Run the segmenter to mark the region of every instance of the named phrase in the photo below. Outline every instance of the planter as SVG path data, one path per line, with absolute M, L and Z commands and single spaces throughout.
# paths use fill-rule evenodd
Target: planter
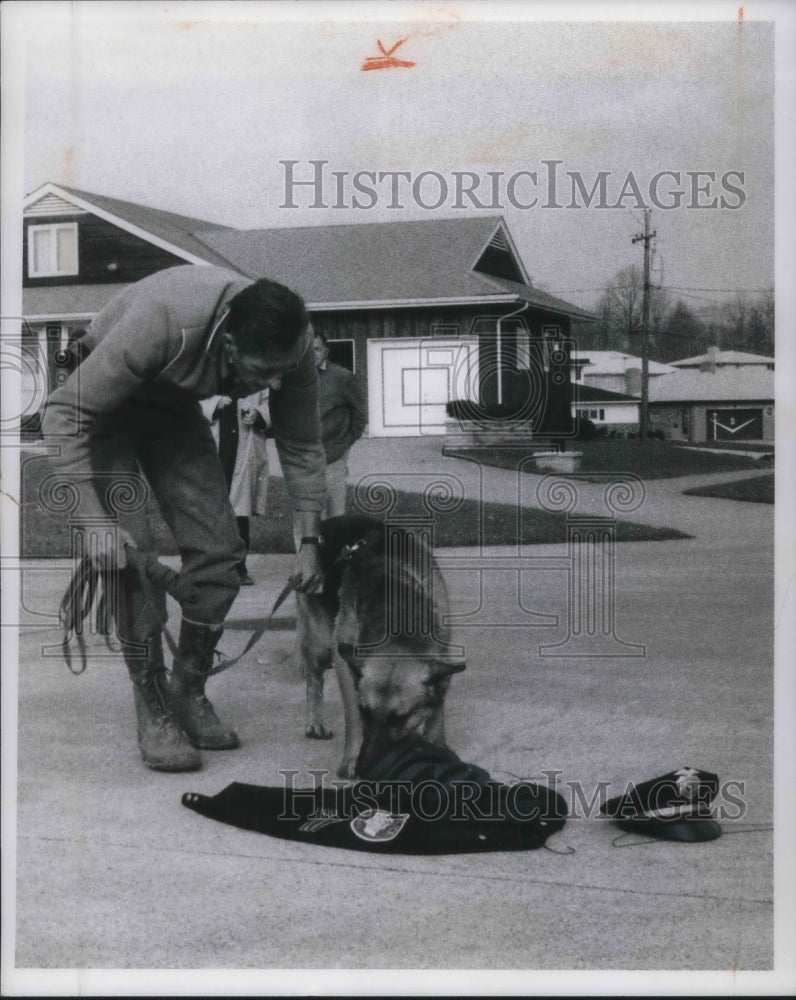
M 546 472 L 573 473 L 579 470 L 582 456 L 581 452 L 542 452 L 534 456 L 534 464 L 536 471 Z
M 532 449 L 536 447 L 549 447 L 549 440 L 534 438 L 529 421 L 487 421 L 481 422 L 447 418 L 445 426 L 446 437 L 451 444 L 466 446 L 509 446 L 524 445 Z

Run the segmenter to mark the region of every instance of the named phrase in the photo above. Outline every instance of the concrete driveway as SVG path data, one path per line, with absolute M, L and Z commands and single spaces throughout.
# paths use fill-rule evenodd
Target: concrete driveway
M 375 979 L 342 978 L 342 970 L 493 970 L 436 980 L 441 992 L 539 992 L 550 988 L 552 969 L 581 973 L 591 985 L 598 970 L 667 970 L 649 982 L 698 991 L 697 969 L 716 973 L 719 992 L 754 988 L 755 977 L 739 978 L 738 970 L 769 971 L 773 964 L 772 785 L 774 508 L 680 494 L 692 480 L 648 482 L 644 503 L 627 517 L 686 530 L 693 540 L 608 546 L 616 583 L 611 591 L 616 629 L 584 646 L 570 641 L 579 620 L 569 604 L 570 554 L 564 545 L 517 550 L 447 549 L 441 551 L 469 669 L 454 679 L 448 699 L 448 738 L 459 756 L 492 770 L 496 777 L 553 780 L 579 813 L 602 781 L 614 791 L 687 764 L 717 772 L 723 784 L 724 837 L 701 845 L 648 841 L 594 818 L 574 818 L 539 852 L 438 857 L 382 856 L 299 845 L 216 824 L 181 807 L 182 792 L 216 793 L 233 781 L 278 785 L 286 768 L 310 783 L 309 769 L 335 769 L 341 752 L 341 708 L 333 682 L 327 688 L 334 739 L 322 743 L 303 739 L 303 688 L 290 660 L 291 631 L 270 631 L 240 666 L 210 683 L 218 712 L 235 724 L 244 744 L 235 753 L 204 753 L 204 770 L 191 775 L 160 775 L 143 768 L 137 751 L 130 685 L 120 659 L 97 660 L 78 678 L 44 648 L 59 638 L 46 624 L 69 577 L 66 563 L 27 563 L 22 571 L 23 603 L 19 677 L 15 984 L 25 984 L 28 970 L 51 970 L 57 981 L 96 993 L 99 973 L 54 970 L 129 970 L 119 982 L 146 988 L 131 970 L 153 969 L 160 993 L 179 990 L 165 970 L 249 970 L 255 992 L 375 992 Z M 534 478 L 491 469 L 483 477 L 468 463 L 440 457 L 439 442 L 370 442 L 355 450 L 352 478 L 380 473 L 406 489 L 407 476 L 441 472 L 460 477 L 467 496 L 535 503 Z M 234 621 L 264 614 L 289 574 L 288 556 L 251 557 L 256 586 L 243 590 L 229 617 Z M 202 975 L 197 992 L 236 992 L 231 971 Z M 576 512 L 599 512 L 602 487 L 579 483 Z M 278 969 L 339 971 L 326 976 L 272 978 Z M 248 633 L 230 628 L 221 645 L 232 654 Z M 382 990 L 403 993 L 411 981 L 397 972 Z M 519 970 L 505 982 L 495 970 Z

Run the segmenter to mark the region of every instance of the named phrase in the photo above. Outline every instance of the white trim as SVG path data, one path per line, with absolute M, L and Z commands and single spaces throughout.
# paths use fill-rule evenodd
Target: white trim
M 27 207 L 24 214 L 25 219 L 41 216 L 52 217 L 63 215 L 83 215 L 87 213 L 54 194 L 45 194 Z
M 80 267 L 78 233 L 78 222 L 44 223 L 30 223 L 27 228 L 27 276 L 29 280 L 43 278 L 77 276 L 80 272 Z M 50 260 L 55 260 L 55 269 L 34 270 L 35 251 L 34 246 L 34 236 L 36 232 L 41 232 L 46 230 L 55 244 L 51 247 Z M 58 270 L 58 238 L 57 234 L 60 229 L 74 233 L 74 270 Z
M 421 299 L 381 300 L 342 302 L 306 302 L 307 310 L 322 310 L 326 311 L 367 309 L 376 308 L 409 308 L 417 306 L 458 305 L 485 305 L 507 303 L 512 303 L 518 300 L 519 296 L 511 294 L 489 296 L 444 297 Z
M 351 370 L 352 374 L 356 374 L 356 340 L 352 337 L 348 337 L 332 338 L 330 336 L 327 340 L 327 346 L 332 343 L 350 343 L 352 346 L 352 360 L 353 366 Z
M 92 312 L 73 313 L 69 314 L 64 313 L 23 315 L 22 317 L 26 322 L 31 323 L 63 321 L 76 320 L 91 319 L 100 311 L 96 310 Z
M 115 215 L 48 182 L 23 200 L 23 209 L 46 194 L 55 194 L 72 204 L 160 248 L 192 264 L 210 266 L 210 262 L 187 252 L 171 243 L 158 237 L 120 217 Z
M 307 311 L 352 311 L 382 308 L 400 309 L 422 306 L 446 306 L 493 305 L 510 304 L 524 300 L 518 295 L 506 293 L 493 296 L 442 297 L 438 298 L 389 300 L 364 300 L 345 302 L 306 302 Z M 27 315 L 23 317 L 30 322 L 41 321 L 53 318 L 75 319 L 92 318 L 99 310 L 92 312 L 65 314 L 64 313 Z M 540 309 L 570 317 L 569 312 L 529 302 L 529 307 Z

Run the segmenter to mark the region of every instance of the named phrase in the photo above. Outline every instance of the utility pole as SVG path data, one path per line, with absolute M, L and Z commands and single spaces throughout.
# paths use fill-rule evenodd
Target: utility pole
M 650 303 L 650 242 L 656 236 L 656 232 L 650 230 L 651 209 L 644 209 L 644 233 L 632 238 L 632 244 L 643 241 L 644 246 L 642 317 L 642 335 L 641 356 L 642 364 L 639 438 L 643 441 L 647 439 L 649 416 L 649 325 Z

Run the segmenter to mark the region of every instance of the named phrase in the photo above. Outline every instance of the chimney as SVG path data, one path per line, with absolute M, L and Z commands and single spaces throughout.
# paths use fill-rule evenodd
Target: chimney
M 714 374 L 716 374 L 719 351 L 718 346 L 712 346 L 707 349 L 704 361 L 700 364 L 699 371 Z
M 625 391 L 627 395 L 636 396 L 640 397 L 641 393 L 641 368 L 630 367 L 625 370 Z

